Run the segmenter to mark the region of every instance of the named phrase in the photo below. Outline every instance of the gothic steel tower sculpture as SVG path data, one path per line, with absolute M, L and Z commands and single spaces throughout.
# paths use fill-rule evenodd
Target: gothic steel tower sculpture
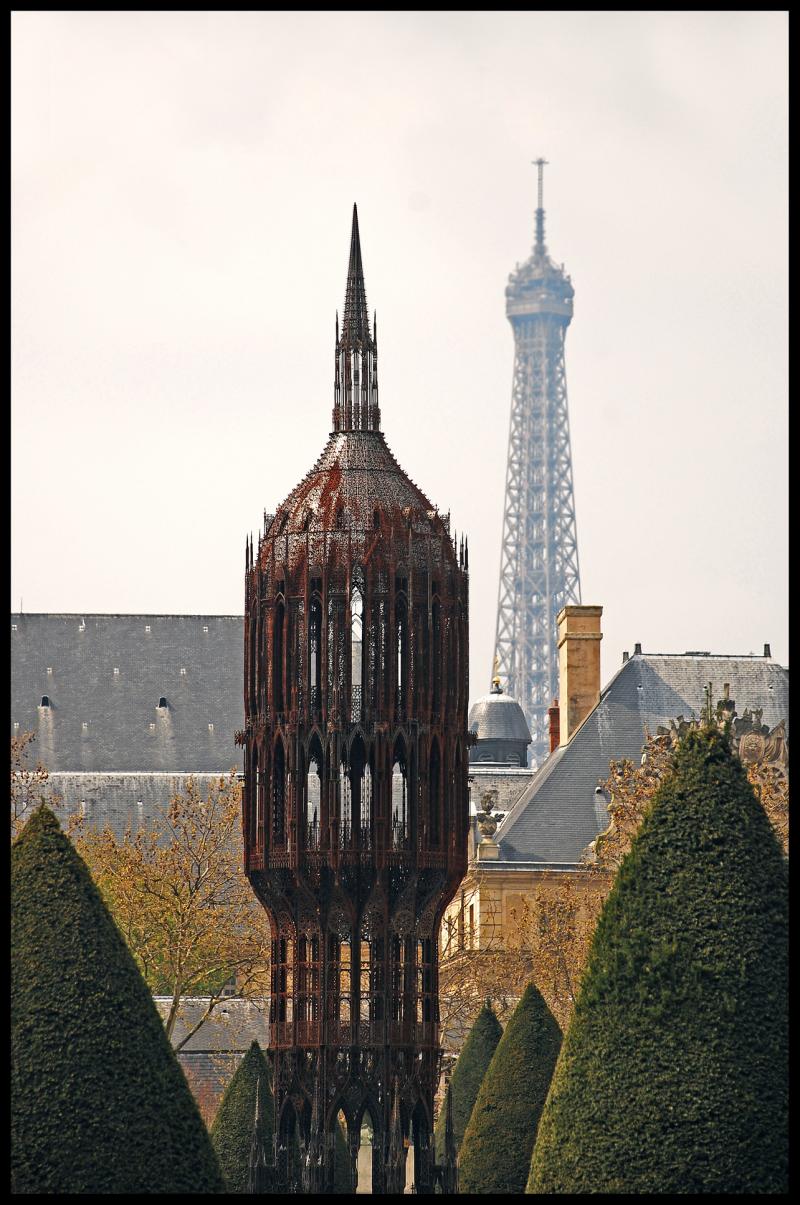
M 366 1113 L 373 1125 L 372 1192 L 403 1191 L 408 1143 L 414 1146 L 416 1192 L 432 1191 L 434 1181 L 447 1184 L 447 1169 L 436 1167 L 432 1140 L 433 1102 L 439 1067 L 438 934 L 441 917 L 466 870 L 467 784 L 468 551 L 450 535 L 450 524 L 399 467 L 380 431 L 376 336 L 367 309 L 355 206 L 342 328 L 336 323 L 333 430 L 315 466 L 265 524 L 256 550 L 247 542 L 245 585 L 245 730 L 236 738 L 245 746 L 244 835 L 247 876 L 270 917 L 273 934 L 270 1045 L 274 1060 L 277 1164 L 295 1188 L 322 1193 L 333 1189 L 337 1115 L 346 1118 L 351 1182 L 355 1186 L 360 1129 Z
M 495 673 L 505 679 L 507 692 L 517 699 L 525 713 L 532 736 L 531 757 L 539 765 L 549 752 L 547 711 L 558 688 L 557 614 L 565 604 L 581 603 L 564 357 L 565 334 L 573 314 L 573 289 L 569 276 L 549 258 L 544 240 L 543 159 L 538 159 L 538 201 L 534 247 L 531 256 L 511 274 L 506 291 L 506 311 L 514 333 L 515 351 L 495 647 Z

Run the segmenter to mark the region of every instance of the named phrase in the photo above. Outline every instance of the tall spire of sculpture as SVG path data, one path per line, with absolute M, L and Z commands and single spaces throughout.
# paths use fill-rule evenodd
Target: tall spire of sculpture
M 361 347 L 371 342 L 360 242 L 357 208 L 355 203 L 353 209 L 350 250 L 345 302 L 343 316 L 341 344 L 352 348 Z
M 345 301 L 340 332 L 337 324 L 333 425 L 334 431 L 353 430 L 380 430 L 380 416 L 378 407 L 377 354 L 376 344 L 370 330 L 363 270 L 357 209 L 354 203 Z

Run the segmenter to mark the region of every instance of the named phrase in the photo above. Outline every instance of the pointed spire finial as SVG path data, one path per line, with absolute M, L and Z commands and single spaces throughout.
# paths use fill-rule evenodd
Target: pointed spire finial
M 342 341 L 352 348 L 357 347 L 361 348 L 370 342 L 369 320 L 366 299 L 358 221 L 357 207 L 354 202 L 353 211 L 350 250 L 345 302 L 342 326 Z
M 333 424 L 333 431 L 368 430 L 377 432 L 380 428 L 380 412 L 378 402 L 377 353 L 375 340 L 370 331 L 360 243 L 357 208 L 354 203 L 345 302 L 340 329 L 337 313 Z

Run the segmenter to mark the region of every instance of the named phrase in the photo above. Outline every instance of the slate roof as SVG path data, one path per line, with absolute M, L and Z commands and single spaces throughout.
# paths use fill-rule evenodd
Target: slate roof
M 640 760 L 646 725 L 653 736 L 658 726 L 682 716 L 686 719 L 702 714 L 705 687 L 710 681 L 714 704 L 722 697 L 726 682 L 740 717 L 746 708 L 763 708 L 762 722 L 772 728 L 785 719 L 788 741 L 788 670 L 770 658 L 701 654 L 667 655 L 636 654 L 626 662 L 602 692 L 600 701 L 568 743 L 549 756 L 496 832 L 501 857 L 491 867 L 510 862 L 534 864 L 577 864 L 585 848 L 608 824 L 607 799 L 595 789 L 608 776 L 609 760 L 625 757 Z
M 222 1000 L 214 1009 L 211 1018 L 202 1025 L 183 1048 L 181 1053 L 192 1054 L 211 1052 L 246 1051 L 254 1039 L 266 1051 L 269 1035 L 268 1000 L 237 999 Z M 183 1039 L 191 1025 L 195 1023 L 207 1006 L 207 997 L 184 997 L 181 1001 L 181 1012 L 176 1022 L 171 1041 L 174 1046 Z M 166 996 L 155 996 L 154 1001 L 162 1019 L 166 1018 L 173 998 Z
M 90 827 L 100 830 L 107 826 L 121 839 L 129 824 L 134 833 L 141 827 L 150 827 L 159 814 L 165 812 L 173 795 L 185 793 L 188 779 L 192 777 L 202 796 L 206 798 L 210 786 L 219 782 L 222 773 L 203 773 L 186 774 L 155 772 L 125 773 L 93 772 L 57 772 L 49 774 L 48 787 L 53 801 L 52 806 L 63 823 L 72 813 L 81 813 Z
M 244 727 L 243 676 L 243 617 L 239 615 L 145 615 L 11 614 L 11 732 L 35 731 L 34 755 L 51 771 L 225 772 L 241 764 L 241 754 L 234 744 L 234 733 Z M 48 696 L 51 707 L 41 707 L 42 696 Z M 167 708 L 157 708 L 160 697 L 166 698 Z

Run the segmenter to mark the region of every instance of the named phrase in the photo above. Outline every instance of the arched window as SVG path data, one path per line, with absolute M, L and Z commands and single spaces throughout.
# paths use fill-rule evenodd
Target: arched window
M 254 842 L 257 848 L 263 846 L 263 793 L 262 776 L 259 766 L 259 758 L 258 749 L 254 746 L 252 750 L 251 761 L 251 773 L 249 786 L 251 793 L 251 809 Z
M 339 848 L 345 848 L 350 846 L 352 833 L 352 816 L 351 779 L 344 757 L 340 766 L 339 785 L 339 817 L 338 828 Z
M 357 842 L 360 847 L 368 849 L 371 845 L 372 799 L 372 775 L 366 756 L 364 745 L 360 737 L 356 737 L 350 749 L 348 778 L 349 784 L 349 797 L 351 826 L 357 830 Z
M 285 607 L 282 599 L 278 599 L 275 606 L 273 620 L 273 705 L 275 710 L 279 712 L 283 711 L 284 707 L 283 676 L 284 666 L 284 627 Z
M 320 599 L 316 596 L 311 599 L 309 614 L 309 704 L 312 714 L 316 715 L 321 711 L 322 647 L 322 611 Z
M 265 677 L 266 656 L 265 625 L 264 614 L 259 610 L 257 633 L 257 643 L 255 659 L 256 671 L 256 689 L 255 702 L 256 710 L 260 712 L 264 710 L 266 702 L 267 685 Z
M 275 746 L 273 762 L 273 810 L 272 823 L 273 845 L 277 848 L 285 843 L 285 819 L 286 785 L 285 760 L 283 745 L 279 738 Z
M 441 609 L 438 599 L 435 599 L 432 606 L 432 634 L 433 638 L 432 675 L 432 708 L 435 718 L 439 714 L 441 703 L 441 681 L 442 675 L 441 652 Z
M 440 839 L 441 775 L 441 763 L 438 742 L 434 739 L 431 749 L 429 768 L 429 835 L 430 845 L 435 848 L 439 846 Z
M 408 677 L 408 618 L 406 602 L 404 597 L 400 596 L 397 600 L 396 607 L 396 711 L 399 718 L 404 719 L 407 699 Z
M 408 811 L 407 771 L 405 747 L 399 738 L 395 745 L 392 770 L 391 831 L 391 846 L 395 849 L 407 849 L 410 835 Z
M 298 939 L 297 963 L 298 1039 L 302 1042 L 315 1040 L 319 1017 L 320 975 L 319 938 L 317 934 L 302 934 Z
M 351 722 L 357 722 L 361 719 L 362 707 L 363 661 L 363 596 L 357 584 L 351 593 Z
M 312 741 L 309 751 L 309 757 L 306 778 L 306 844 L 308 848 L 314 849 L 319 848 L 320 842 L 321 820 L 321 784 L 323 759 L 319 739 L 315 736 Z

